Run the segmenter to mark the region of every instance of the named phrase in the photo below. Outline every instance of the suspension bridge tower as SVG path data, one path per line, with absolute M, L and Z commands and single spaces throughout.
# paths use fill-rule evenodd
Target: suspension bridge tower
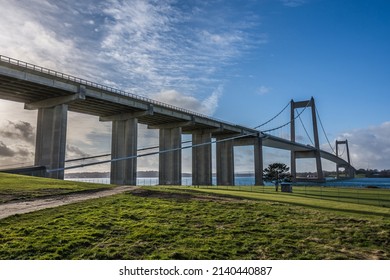
M 297 108 L 304 108 L 311 107 L 312 120 L 314 139 L 314 146 L 312 150 L 308 151 L 291 151 L 291 173 L 294 179 L 292 180 L 296 180 L 297 173 L 296 166 L 296 160 L 300 158 L 315 158 L 316 164 L 317 178 L 310 178 L 316 181 L 321 182 L 325 181 L 322 168 L 319 139 L 317 123 L 315 102 L 313 96 L 310 100 L 297 102 L 291 99 L 291 124 L 290 128 L 291 142 L 296 142 L 296 134 L 295 121 L 297 117 L 295 114 Z
M 347 164 L 337 164 L 336 169 L 337 179 L 339 179 L 341 178 L 340 173 L 341 173 L 340 169 L 343 168 L 344 168 L 346 178 L 354 178 L 355 174 L 355 170 L 354 169 L 351 165 L 350 155 L 348 143 L 348 140 L 344 140 L 342 141 L 336 140 L 336 155 L 337 157 L 341 157 L 344 153 L 343 151 L 340 155 L 339 150 L 339 145 L 345 145 L 345 147 L 347 155 Z

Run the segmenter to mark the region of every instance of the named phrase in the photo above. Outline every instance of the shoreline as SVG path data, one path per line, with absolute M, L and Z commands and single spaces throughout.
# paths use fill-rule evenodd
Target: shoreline
M 302 182 L 294 183 L 294 185 L 299 186 L 311 186 L 336 187 L 343 187 L 350 188 L 348 187 L 363 188 L 369 188 L 390 189 L 390 178 L 355 178 L 353 179 L 331 179 L 324 183 L 306 182 Z M 235 180 L 236 186 L 253 186 L 255 181 L 254 177 L 241 176 L 236 176 Z M 109 184 L 110 178 L 106 177 L 107 178 L 65 178 L 65 180 L 74 181 L 78 181 L 96 183 L 104 183 Z M 137 177 L 137 185 L 144 186 L 154 185 L 158 185 L 158 177 Z M 188 186 L 192 185 L 192 177 L 182 177 L 182 186 Z M 272 183 L 265 182 L 264 186 L 273 186 Z M 213 177 L 213 185 L 217 184 L 216 183 L 216 177 Z

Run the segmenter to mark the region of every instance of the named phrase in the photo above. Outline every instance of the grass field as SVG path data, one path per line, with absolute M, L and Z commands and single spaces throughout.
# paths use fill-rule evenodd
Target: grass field
M 386 259 L 390 259 L 390 208 L 371 205 L 363 205 L 281 193 L 258 193 L 243 191 L 200 189 L 188 187 L 149 187 L 118 195 L 7 218 L 0 221 L 0 259 Z
M 92 191 L 106 189 L 114 186 L 112 185 L 102 184 L 84 183 L 68 181 L 50 180 L 52 179 L 16 175 L 12 174 L 0 173 L 0 203 L 4 203 L 14 201 L 31 199 L 57 195 L 61 195 L 75 192 Z
M 285 194 L 289 197 L 292 197 L 294 200 L 300 197 L 306 197 L 316 199 L 339 202 L 343 202 L 367 205 L 386 207 L 390 208 L 390 189 L 368 188 L 338 187 L 308 186 L 293 186 L 293 193 Z M 275 194 L 275 187 L 271 186 L 209 186 L 204 188 L 212 190 L 231 190 L 244 192 L 248 192 L 270 194 Z

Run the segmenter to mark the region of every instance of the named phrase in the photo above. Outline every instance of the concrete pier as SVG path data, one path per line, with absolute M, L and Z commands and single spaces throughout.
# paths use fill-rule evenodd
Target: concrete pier
M 137 118 L 132 118 L 125 120 L 116 120 L 112 122 L 112 152 L 111 156 L 113 160 L 137 155 L 138 122 Z M 110 174 L 111 184 L 126 185 L 136 185 L 137 173 L 137 157 L 129 159 L 114 161 L 111 164 L 111 172 Z
M 234 174 L 234 157 L 233 140 L 228 140 L 221 142 L 217 142 L 216 147 L 216 154 L 217 176 L 217 185 L 221 185 L 230 186 L 234 185 L 235 181 Z M 225 139 L 220 137 L 216 139 L 219 141 Z
M 182 154 L 180 149 L 182 140 L 181 142 L 182 127 L 177 127 L 175 128 L 160 128 L 159 135 L 159 147 L 160 151 L 159 160 L 159 185 L 181 185 L 182 167 Z
M 258 137 L 254 139 L 254 160 L 255 184 L 256 186 L 260 186 L 264 184 L 263 179 L 263 149 L 262 138 Z
M 42 170 L 55 170 L 64 168 L 66 146 L 67 116 L 68 111 L 99 117 L 100 121 L 109 121 L 113 123 L 112 148 L 112 159 L 120 159 L 137 155 L 137 123 L 145 125 L 150 129 L 160 129 L 160 149 L 162 153 L 159 158 L 160 174 L 160 184 L 181 185 L 181 133 L 193 134 L 193 144 L 206 143 L 212 138 L 225 139 L 237 135 L 240 143 L 231 140 L 218 143 L 216 157 L 218 185 L 234 185 L 234 145 L 254 145 L 254 158 L 256 185 L 262 184 L 262 146 L 291 151 L 291 173 L 296 176 L 296 158 L 315 158 L 319 181 L 323 180 L 321 158 L 334 162 L 338 169 L 344 168 L 351 177 L 355 170 L 349 162 L 338 156 L 320 149 L 318 135 L 316 113 L 314 99 L 298 102 L 291 101 L 291 139 L 288 140 L 265 133 L 261 133 L 255 129 L 222 121 L 194 112 L 168 104 L 92 82 L 26 62 L 0 55 L 0 99 L 24 103 L 27 110 L 39 110 L 38 117 L 35 154 L 35 168 Z M 211 185 L 211 145 L 193 148 L 193 168 L 194 184 Z M 314 137 L 314 144 L 297 143 L 295 135 L 295 109 L 311 107 Z M 112 183 L 135 185 L 137 159 L 115 160 L 112 164 L 111 175 Z M 56 171 L 45 175 L 54 178 L 64 179 L 64 171 Z M 261 134 L 263 139 L 257 139 Z
M 201 133 L 197 132 L 192 134 L 192 145 L 198 145 L 202 144 L 209 143 L 209 144 L 193 147 L 192 152 L 192 185 L 212 185 L 212 151 L 211 142 L 212 138 L 211 133 Z
M 234 142 L 234 146 L 253 146 L 254 148 L 254 167 L 255 181 L 255 185 L 258 186 L 263 185 L 263 152 L 262 145 L 263 145 L 261 137 L 251 137 L 249 138 L 235 139 Z
M 35 154 L 35 166 L 44 166 L 49 170 L 54 169 L 63 168 L 65 163 L 66 143 L 67 121 L 67 115 L 68 105 L 59 105 L 51 108 L 42 108 L 38 109 L 37 128 Z M 48 173 L 46 177 L 58 179 L 64 179 L 64 170 Z

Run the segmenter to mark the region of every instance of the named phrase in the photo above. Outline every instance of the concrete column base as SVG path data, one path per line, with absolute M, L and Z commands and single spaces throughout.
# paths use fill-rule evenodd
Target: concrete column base
M 119 159 L 137 155 L 137 147 L 138 125 L 138 120 L 135 118 L 127 120 L 113 121 L 112 124 L 112 159 Z M 136 185 L 137 181 L 137 157 L 129 159 L 121 160 L 111 162 L 111 172 L 110 174 L 111 184 L 124 185 Z
M 67 115 L 68 105 L 59 105 L 51 108 L 44 108 L 38 109 L 37 128 L 35 154 L 35 166 L 45 166 L 48 170 L 52 170 L 64 168 L 65 163 L 66 143 L 67 121 Z M 46 177 L 58 179 L 64 179 L 64 170 L 47 173 Z
M 217 169 L 217 185 L 229 186 L 233 186 L 235 184 L 234 171 L 234 157 L 233 140 L 227 140 L 229 141 L 217 142 L 216 147 L 216 155 L 217 161 L 216 159 Z M 223 138 L 219 138 L 216 140 L 223 140 Z
M 290 172 L 292 177 L 292 181 L 295 182 L 296 182 L 297 175 L 296 166 L 296 160 L 295 151 L 291 151 L 290 154 L 291 155 L 290 158 Z
M 255 184 L 256 186 L 260 186 L 264 184 L 263 179 L 263 153 L 262 144 L 262 140 L 260 137 L 253 140 L 255 141 L 254 146 L 254 155 L 255 175 Z
M 159 160 L 159 185 L 181 185 L 182 177 L 181 159 L 182 155 L 180 148 L 181 148 L 181 138 L 182 130 L 180 126 L 176 128 L 168 128 L 160 129 L 159 136 L 159 147 L 160 151 Z M 173 149 L 178 149 L 170 152 Z
M 211 133 L 192 133 L 192 145 L 198 145 L 207 143 L 211 143 L 209 144 L 203 145 L 192 148 L 192 185 L 203 185 L 208 186 L 212 185 L 212 162 Z

